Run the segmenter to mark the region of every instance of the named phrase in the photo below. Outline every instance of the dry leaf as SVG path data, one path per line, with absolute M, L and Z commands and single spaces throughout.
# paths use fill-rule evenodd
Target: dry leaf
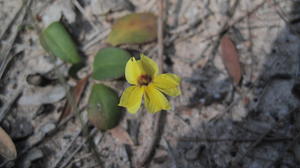
M 226 35 L 222 38 L 221 43 L 221 54 L 223 62 L 229 75 L 233 80 L 233 82 L 237 85 L 238 85 L 241 79 L 242 74 L 241 72 L 241 68 L 239 59 L 239 55 L 236 48 L 235 44 L 232 42 L 231 38 L 227 35 Z
M 79 105 L 78 104 L 80 100 L 85 87 L 86 87 L 90 75 L 87 75 L 87 76 L 77 82 L 77 84 L 73 90 L 73 95 L 72 93 L 73 97 L 74 95 L 75 105 Z M 66 102 L 64 109 L 60 117 L 59 121 L 60 121 L 64 118 L 68 116 L 73 111 L 72 108 L 72 107 L 69 102 Z
M 133 141 L 132 140 L 127 131 L 123 128 L 119 126 L 118 126 L 114 128 L 109 131 L 111 133 L 112 137 L 113 137 L 119 141 L 120 143 L 125 144 L 134 145 Z
M 0 155 L 7 159 L 8 160 L 12 160 L 16 159 L 17 155 L 16 147 L 15 146 L 13 142 L 7 133 L 0 127 Z
M 108 37 L 107 42 L 115 46 L 121 44 L 139 44 L 152 41 L 157 38 L 157 17 L 151 13 L 134 13 L 125 16 L 117 20 L 116 23 L 112 26 L 112 30 Z

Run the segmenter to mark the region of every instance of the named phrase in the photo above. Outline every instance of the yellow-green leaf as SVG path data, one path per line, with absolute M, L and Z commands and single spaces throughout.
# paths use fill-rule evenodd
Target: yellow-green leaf
M 0 127 L 0 155 L 7 159 L 8 160 L 12 160 L 16 159 L 17 155 L 16 147 L 15 146 L 8 134 Z
M 118 105 L 119 101 L 118 94 L 112 89 L 102 84 L 94 84 L 89 98 L 88 109 L 88 117 L 92 124 L 96 127 L 101 130 L 105 130 L 110 129 L 116 126 L 119 122 L 121 117 L 122 111 L 120 107 Z
M 81 57 L 80 57 L 75 44 L 72 39 L 70 35 L 65 28 L 60 22 L 53 22 L 44 30 L 43 31 L 40 36 L 40 40 L 41 44 L 46 51 L 55 56 L 58 57 L 64 61 L 69 63 L 76 64 L 81 62 Z
M 125 67 L 128 60 L 130 59 L 131 55 L 126 51 L 122 49 L 118 48 L 104 48 L 99 51 L 96 56 L 94 60 L 93 67 L 93 73 L 92 75 L 94 79 L 99 80 L 111 79 L 120 77 L 124 75 Z
M 157 35 L 157 17 L 151 13 L 133 13 L 135 14 L 130 14 L 119 19 L 116 22 L 112 27 L 112 30 L 108 37 L 107 42 L 113 45 L 126 44 L 138 44 L 148 42 L 153 40 L 156 39 Z

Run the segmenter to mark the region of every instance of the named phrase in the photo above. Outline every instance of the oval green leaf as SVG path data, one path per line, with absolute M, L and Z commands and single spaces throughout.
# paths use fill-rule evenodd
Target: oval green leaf
M 75 44 L 72 39 L 70 35 L 65 28 L 60 22 L 53 22 L 44 30 L 43 31 L 40 36 L 40 40 L 41 44 L 46 51 L 55 56 L 58 57 L 64 61 L 69 63 L 76 64 L 81 62 L 81 57 L 80 57 Z
M 112 89 L 102 84 L 94 84 L 92 88 L 91 93 L 89 99 L 88 113 L 88 117 L 92 124 L 96 127 L 101 130 L 105 130 L 110 129 L 116 126 L 119 122 L 122 115 L 122 111 L 120 107 L 118 105 L 119 101 L 118 94 Z
M 125 67 L 128 60 L 130 59 L 131 55 L 126 51 L 122 49 L 118 48 L 104 48 L 99 51 L 96 56 L 94 60 L 93 67 L 93 73 L 92 75 L 94 79 L 99 80 L 111 79 L 120 77 L 124 75 Z
M 156 39 L 157 35 L 157 17 L 151 13 L 133 13 L 135 14 L 130 14 L 123 17 L 117 20 L 115 24 L 112 26 L 112 30 L 108 37 L 107 42 L 115 46 L 115 45 L 124 44 L 138 44 L 148 42 L 153 40 Z

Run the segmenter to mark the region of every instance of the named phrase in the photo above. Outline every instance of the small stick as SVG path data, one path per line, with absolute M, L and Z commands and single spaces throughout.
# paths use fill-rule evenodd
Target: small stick
M 159 140 L 160 134 L 160 122 L 162 118 L 162 113 L 166 111 L 160 111 L 162 112 L 158 112 L 155 116 L 154 123 L 155 121 L 155 127 L 153 132 L 153 136 L 151 140 L 151 142 L 141 159 L 140 158 L 138 162 L 137 165 L 138 168 L 143 167 L 151 160 L 152 155 L 155 151 L 155 147 Z M 158 0 L 159 8 L 158 28 L 158 46 L 159 66 L 162 71 L 163 71 L 163 61 L 164 63 L 163 54 L 164 50 L 163 41 L 163 15 L 164 9 L 163 11 L 164 5 L 164 0 Z

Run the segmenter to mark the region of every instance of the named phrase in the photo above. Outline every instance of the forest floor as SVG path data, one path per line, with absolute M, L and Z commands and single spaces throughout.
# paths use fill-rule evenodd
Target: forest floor
M 18 155 L 16 160 L 10 162 L 0 157 L 0 167 L 39 168 L 90 168 L 94 167 L 113 168 L 129 168 L 133 167 L 168 168 L 271 168 L 275 167 L 286 168 L 300 167 L 300 106 L 299 102 L 300 24 L 300 1 L 290 0 L 166 0 L 162 11 L 160 13 L 160 0 L 23 0 L 0 0 L 0 80 L 0 126 L 9 134 L 16 146 Z M 68 88 L 76 86 L 76 81 L 68 76 L 68 65 L 59 60 L 53 60 L 42 48 L 39 41 L 40 30 L 60 18 L 76 42 L 82 54 L 91 63 L 97 51 L 104 46 L 112 24 L 116 19 L 133 12 L 152 12 L 163 19 L 163 46 L 154 41 L 143 45 L 128 45 L 120 47 L 141 52 L 159 62 L 159 50 L 163 47 L 163 71 L 178 74 L 181 78 L 181 96 L 168 98 L 172 105 L 172 110 L 160 112 L 160 121 L 157 114 L 148 114 L 144 108 L 135 115 L 125 113 L 118 127 L 111 131 L 101 132 L 89 125 L 88 134 L 84 133 L 82 124 L 73 112 L 60 121 L 61 115 L 67 100 Z M 222 48 L 224 36 L 230 37 L 237 50 L 240 66 L 232 65 L 233 72 L 242 69 L 242 79 L 239 84 L 235 84 L 225 68 Z M 86 111 L 88 98 L 93 82 L 90 78 L 78 106 L 83 122 L 87 122 Z M 104 81 L 120 93 L 128 86 L 124 80 Z M 80 78 L 84 78 L 91 69 L 88 65 L 79 72 Z M 60 76 L 65 79 L 65 84 L 59 81 Z

